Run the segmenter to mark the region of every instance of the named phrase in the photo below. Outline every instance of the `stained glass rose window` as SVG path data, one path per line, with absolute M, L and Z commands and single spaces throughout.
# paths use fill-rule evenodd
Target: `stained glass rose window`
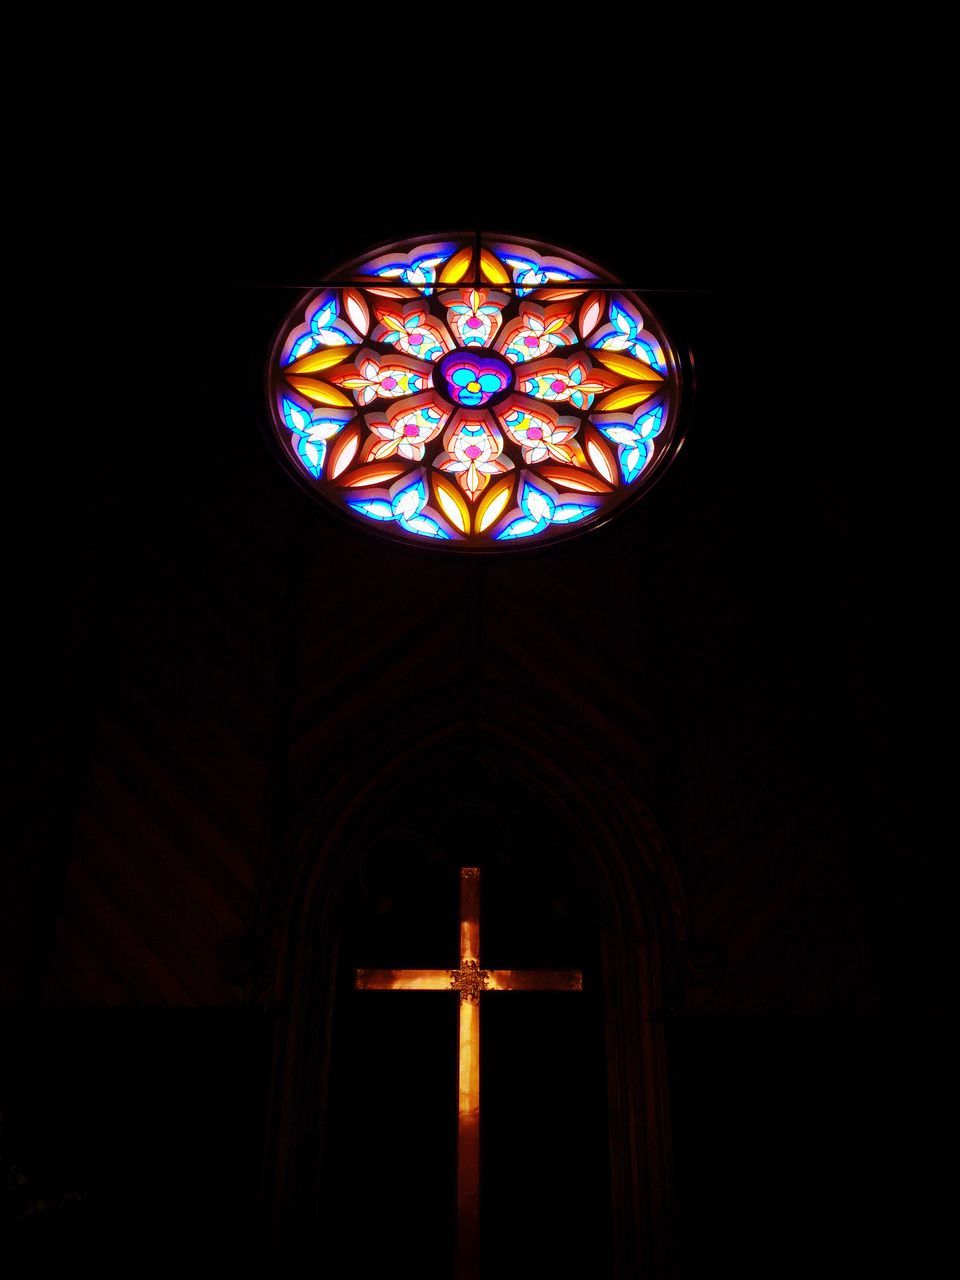
M 268 393 L 277 439 L 290 466 L 319 496 L 370 527 L 397 538 L 468 551 L 521 545 L 564 537 L 603 520 L 644 491 L 669 461 L 679 444 L 680 362 L 647 304 L 601 269 L 566 251 L 539 244 L 468 234 L 396 244 L 341 267 L 295 306 L 277 337 L 270 364 Z

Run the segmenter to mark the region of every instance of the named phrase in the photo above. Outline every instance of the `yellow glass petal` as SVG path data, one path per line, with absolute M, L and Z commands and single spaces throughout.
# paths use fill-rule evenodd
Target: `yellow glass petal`
M 330 406 L 345 407 L 351 407 L 352 403 L 350 399 L 337 389 L 324 382 L 303 378 L 289 378 L 290 385 L 296 390 L 316 403 Z
M 542 288 L 536 291 L 536 298 L 541 301 L 560 301 L 574 299 L 580 297 L 584 294 L 585 290 L 581 288 Z
M 606 396 L 595 405 L 595 411 L 611 411 L 623 408 L 631 407 L 654 395 L 658 389 L 657 384 L 648 383 L 644 385 L 634 384 L 622 387 Z
M 332 479 L 342 474 L 350 464 L 355 456 L 360 443 L 360 430 L 358 426 L 354 425 L 335 439 L 329 458 L 329 473 Z
M 580 336 L 585 338 L 596 328 L 603 311 L 603 297 L 598 293 L 593 293 L 584 303 L 581 308 L 579 318 Z
M 407 286 L 381 286 L 367 286 L 367 291 L 381 297 L 408 299 L 422 296 L 421 291 L 415 288 Z
M 610 491 L 610 485 L 603 480 L 589 472 L 559 464 L 546 464 L 539 464 L 538 470 L 545 478 L 563 489 L 594 493 L 606 493 Z
M 443 268 L 440 275 L 440 283 L 456 283 L 463 279 L 470 267 L 472 259 L 472 249 L 468 247 L 459 251 L 450 258 Z
M 376 435 L 371 435 L 367 440 L 358 456 L 357 461 L 362 464 L 374 462 L 382 462 L 396 453 L 401 440 L 395 439 L 384 439 Z
M 591 354 L 596 360 L 615 372 L 629 378 L 655 382 L 663 382 L 662 376 L 644 362 L 615 351 L 606 351 L 602 349 L 592 349 Z
M 346 487 L 355 488 L 366 487 L 385 483 L 396 478 L 404 472 L 405 468 L 402 464 L 393 463 L 374 462 L 363 466 L 358 467 L 344 477 L 343 483 Z
M 611 484 L 616 483 L 616 472 L 613 461 L 606 449 L 598 441 L 590 439 L 587 443 L 587 453 L 596 470 Z
M 439 505 L 444 514 L 451 523 L 463 533 L 468 533 L 470 528 L 470 513 L 459 492 L 450 482 L 438 475 L 434 475 L 433 484 Z
M 480 504 L 477 514 L 477 531 L 483 532 L 494 524 L 502 514 L 509 501 L 512 489 L 512 479 L 508 479 L 492 487 Z
M 351 324 L 361 335 L 365 335 L 369 327 L 369 311 L 366 304 L 359 291 L 351 289 L 345 289 L 343 293 L 343 303 Z
M 287 366 L 284 371 L 286 375 L 317 372 L 337 365 L 358 350 L 358 346 L 354 344 L 321 349 L 304 356 Z
M 481 251 L 481 268 L 484 278 L 496 284 L 505 285 L 510 283 L 510 276 L 503 264 L 489 251 L 485 249 Z

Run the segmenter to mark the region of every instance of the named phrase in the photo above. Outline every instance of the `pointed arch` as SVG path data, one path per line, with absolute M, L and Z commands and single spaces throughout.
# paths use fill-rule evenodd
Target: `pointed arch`
M 364 758 L 362 771 L 345 767 L 321 792 L 305 800 L 297 820 L 290 823 L 271 878 L 261 889 L 257 927 L 262 949 L 270 957 L 258 995 L 278 1008 L 265 1182 L 266 1205 L 279 1239 L 293 1240 L 319 1209 L 335 977 L 341 927 L 340 904 L 350 875 L 396 805 L 399 794 L 456 752 L 468 753 L 494 776 L 507 770 L 532 794 L 556 811 L 573 836 L 586 889 L 591 894 L 601 936 L 608 1099 L 614 1276 L 666 1277 L 673 1274 L 673 1203 L 670 1119 L 663 1013 L 667 993 L 678 985 L 687 930 L 685 904 L 677 870 L 652 815 L 630 779 L 641 775 L 641 760 L 618 760 L 599 743 L 583 743 L 556 722 L 494 695 L 486 698 L 483 723 L 455 714 L 399 718 L 403 730 L 384 736 Z

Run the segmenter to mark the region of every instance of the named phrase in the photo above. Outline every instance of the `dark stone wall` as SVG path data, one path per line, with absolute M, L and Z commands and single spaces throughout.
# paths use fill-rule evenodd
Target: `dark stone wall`
M 888 585 L 904 582 L 906 555 L 882 511 L 876 421 L 839 400 L 855 299 L 810 239 L 780 237 L 777 211 L 696 201 L 713 176 L 652 198 L 642 219 L 623 198 L 557 206 L 542 218 L 502 200 L 409 206 L 395 222 L 337 201 L 309 232 L 251 179 L 151 208 L 143 234 L 169 230 L 158 264 L 130 237 L 144 312 L 96 315 L 109 350 L 110 397 L 85 401 L 73 429 L 92 442 L 83 476 L 49 499 L 19 571 L 33 629 L 11 730 L 11 889 L 4 903 L 7 1161 L 28 1176 L 21 1198 L 53 1240 L 83 1205 L 35 1207 L 72 1191 L 90 1195 L 105 1223 L 124 1213 L 119 1166 L 145 1179 L 146 1218 L 178 1232 L 195 1217 L 247 1239 L 223 1188 L 252 1211 L 269 1071 L 271 939 L 257 930 L 283 847 L 333 784 L 358 779 L 378 742 L 415 737 L 439 718 L 479 726 L 504 703 L 583 742 L 656 817 L 680 878 L 689 926 L 680 982 L 661 1011 L 670 1047 L 682 1259 L 691 1277 L 726 1262 L 748 1275 L 816 1259 L 833 1228 L 845 1233 L 849 1261 L 887 1248 L 877 1215 L 901 1243 L 936 1217 L 932 1186 L 914 1183 L 936 1121 L 926 1068 L 937 1059 L 945 937 L 935 861 L 914 826 L 907 698 L 895 675 L 906 625 Z M 575 247 L 643 289 L 676 343 L 693 349 L 698 379 L 686 444 L 670 472 L 646 499 L 607 527 L 568 545 L 469 564 L 372 539 L 313 504 L 279 468 L 264 430 L 261 369 L 276 324 L 315 274 L 384 237 L 478 221 Z M 219 1190 L 209 1211 L 194 1168 L 206 1159 Z M 97 1113 L 96 1139 L 71 1118 L 88 1105 Z M 129 1123 L 142 1135 L 131 1150 L 120 1141 Z M 99 1164 L 76 1151 L 110 1150 Z M 125 1063 L 118 1093 L 109 1071 Z

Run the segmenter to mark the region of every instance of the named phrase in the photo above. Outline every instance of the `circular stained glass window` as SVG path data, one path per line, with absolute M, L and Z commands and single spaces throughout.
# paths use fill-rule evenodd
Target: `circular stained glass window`
M 600 268 L 567 251 L 540 243 L 466 234 L 396 243 L 341 267 L 296 304 L 277 337 L 269 368 L 269 400 L 276 433 L 288 465 L 316 494 L 371 528 L 394 538 L 464 551 L 505 549 L 570 536 L 606 519 L 646 490 L 679 446 L 680 363 L 664 332 L 645 302 Z

